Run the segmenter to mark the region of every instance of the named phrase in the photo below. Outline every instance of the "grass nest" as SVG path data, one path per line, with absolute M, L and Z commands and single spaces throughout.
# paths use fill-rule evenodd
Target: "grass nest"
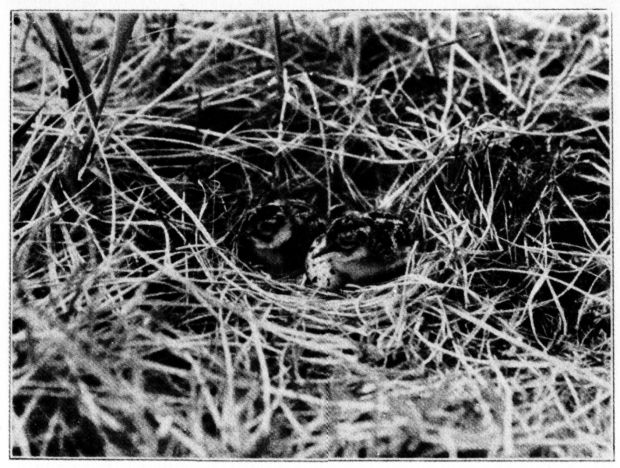
M 12 344 L 11 443 L 13 456 L 254 458 L 505 457 L 612 458 L 611 388 L 609 24 L 607 15 L 552 12 L 409 12 L 341 13 L 141 13 L 119 55 L 119 67 L 98 121 L 94 122 L 75 70 L 75 56 L 66 52 L 48 15 L 15 11 L 12 26 Z M 243 216 L 265 193 L 306 199 L 326 213 L 339 204 L 411 214 L 422 241 L 433 247 L 416 253 L 407 274 L 390 282 L 324 295 L 291 278 L 277 278 L 247 267 L 237 258 L 234 239 Z M 104 93 L 106 71 L 112 69 L 116 18 L 109 13 L 66 13 L 63 20 L 95 98 Z

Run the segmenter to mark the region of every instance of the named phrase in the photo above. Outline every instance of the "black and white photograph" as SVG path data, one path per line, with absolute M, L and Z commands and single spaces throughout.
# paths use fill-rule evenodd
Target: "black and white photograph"
M 9 262 L 8 442 L 10 459 L 295 460 L 614 460 L 612 272 L 611 11 L 603 9 L 475 10 L 143 10 L 11 10 L 10 15 L 10 141 Z

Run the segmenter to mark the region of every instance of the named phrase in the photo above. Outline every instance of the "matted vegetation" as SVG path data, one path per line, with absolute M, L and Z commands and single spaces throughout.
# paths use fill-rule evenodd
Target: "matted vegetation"
M 140 13 L 94 133 L 84 94 L 57 46 L 56 34 L 46 14 L 15 13 L 12 30 L 13 102 L 12 232 L 13 262 L 11 442 L 14 456 L 267 457 L 539 457 L 612 458 L 611 424 L 609 38 L 606 14 L 542 12 L 446 12 L 280 13 L 276 23 L 271 13 Z M 256 200 L 273 193 L 312 201 L 325 213 L 341 203 L 365 209 L 378 207 L 412 216 L 420 239 L 406 275 L 391 282 L 327 295 L 310 289 L 296 278 L 274 278 L 237 260 L 234 239 L 241 219 Z M 113 14 L 63 13 L 97 103 L 102 95 L 115 24 Z M 93 157 L 78 159 L 91 132 Z

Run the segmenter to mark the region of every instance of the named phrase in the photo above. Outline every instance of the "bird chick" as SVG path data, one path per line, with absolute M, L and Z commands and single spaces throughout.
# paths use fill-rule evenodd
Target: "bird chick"
M 403 218 L 378 211 L 363 213 L 356 211 L 349 211 L 332 221 L 325 233 L 314 241 L 306 258 L 306 273 L 308 281 L 319 288 L 330 290 L 336 290 L 348 283 L 367 284 L 391 279 L 403 273 L 406 266 L 407 258 L 413 244 L 413 237 L 409 224 Z
M 270 273 L 279 275 L 299 273 L 303 268 L 305 255 L 312 241 L 324 227 L 324 222 L 313 207 L 309 204 L 297 199 L 278 199 L 260 205 L 251 210 L 242 226 L 239 245 L 239 253 L 241 258 L 251 264 L 257 265 Z

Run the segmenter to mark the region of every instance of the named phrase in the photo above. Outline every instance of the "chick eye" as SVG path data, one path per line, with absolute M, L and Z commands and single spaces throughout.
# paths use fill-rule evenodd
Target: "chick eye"
M 348 231 L 338 234 L 337 241 L 340 246 L 345 249 L 349 249 L 355 247 L 359 244 L 360 233 L 353 231 Z
M 273 231 L 275 229 L 279 222 L 279 220 L 274 217 L 275 218 L 269 218 L 262 221 L 257 226 L 260 231 L 267 232 Z

